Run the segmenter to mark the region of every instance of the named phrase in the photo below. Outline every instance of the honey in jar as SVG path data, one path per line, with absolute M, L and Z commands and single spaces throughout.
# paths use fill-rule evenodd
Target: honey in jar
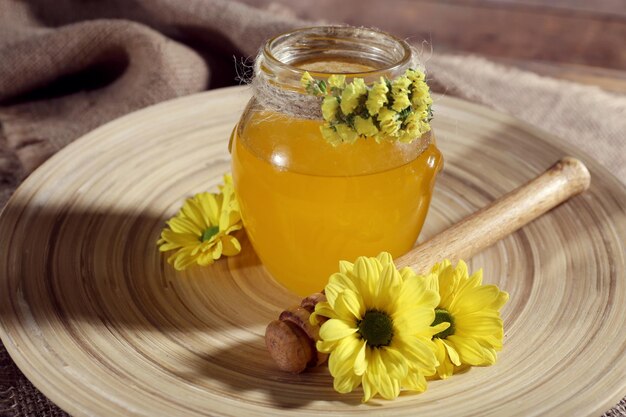
M 396 257 L 402 255 L 414 245 L 426 217 L 436 176 L 443 163 L 432 130 L 410 143 L 388 140 L 360 139 L 353 143 L 330 144 L 321 137 L 320 128 L 323 121 L 295 117 L 263 108 L 253 97 L 233 134 L 231 145 L 233 178 L 246 231 L 257 254 L 271 275 L 284 286 L 302 296 L 321 291 L 332 273 L 338 271 L 338 260 L 354 261 L 357 256 L 374 256 L 384 250 Z M 297 88 L 294 82 L 306 69 L 318 78 L 341 72 L 349 77 L 378 78 L 382 74 L 390 78 L 406 69 L 406 55 L 413 52 L 401 41 L 377 31 L 349 28 L 310 28 L 279 36 L 269 41 L 265 49 L 267 70 L 275 72 L 277 84 L 283 88 Z M 367 44 L 358 43 L 359 37 L 366 37 Z

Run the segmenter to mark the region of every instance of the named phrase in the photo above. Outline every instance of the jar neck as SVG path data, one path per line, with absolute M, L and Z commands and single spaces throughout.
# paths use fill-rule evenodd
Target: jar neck
M 378 81 L 382 75 L 390 79 L 401 75 L 409 68 L 418 66 L 417 58 L 412 49 L 406 42 L 383 32 L 371 29 L 342 26 L 327 26 L 300 29 L 280 35 L 269 40 L 264 47 L 257 71 L 263 71 L 268 81 L 278 87 L 304 93 L 300 80 L 304 71 L 308 71 L 313 77 L 323 79 L 333 74 L 344 74 L 348 79 L 358 77 L 364 79 L 366 83 Z

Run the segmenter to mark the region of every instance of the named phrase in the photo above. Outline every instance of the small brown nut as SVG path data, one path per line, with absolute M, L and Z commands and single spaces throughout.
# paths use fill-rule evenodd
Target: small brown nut
M 325 321 L 325 317 L 318 317 L 318 324 L 311 324 L 309 320 L 311 315 L 315 309 L 316 304 L 327 300 L 323 291 L 304 298 L 299 306 L 293 306 L 282 312 L 278 320 L 273 321 L 266 327 L 266 346 L 272 358 L 280 369 L 287 372 L 298 373 L 302 372 L 307 368 L 321 365 L 328 359 L 328 355 L 317 351 L 315 345 L 319 338 L 320 325 Z
M 311 295 L 310 295 L 302 300 L 301 305 L 301 307 L 305 308 L 307 310 L 312 313 L 315 309 L 316 304 L 323 301 L 326 301 L 326 296 L 322 293 L 315 293 Z
M 291 321 L 274 320 L 266 327 L 265 339 L 267 348 L 271 356 L 279 368 L 283 371 L 294 373 L 299 373 L 305 370 L 308 364 L 315 360 L 315 350 L 308 335 L 299 327 Z
M 325 362 L 328 355 L 317 351 L 315 347 L 315 343 L 320 340 L 319 335 L 320 326 L 311 324 L 309 320 L 311 313 L 306 309 L 302 307 L 293 307 L 282 312 L 279 318 L 279 320 L 292 323 L 296 325 L 305 332 L 312 347 L 313 353 L 312 359 L 308 366 L 309 367 L 315 367 Z
M 309 338 L 315 341 L 319 339 L 319 327 L 311 324 L 309 320 L 311 313 L 303 307 L 297 306 L 284 311 L 279 315 L 279 320 L 284 321 L 288 321 L 292 322 L 305 331 Z

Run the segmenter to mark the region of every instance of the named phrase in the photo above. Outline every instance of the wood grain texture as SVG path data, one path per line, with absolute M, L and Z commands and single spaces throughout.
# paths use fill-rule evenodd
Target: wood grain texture
M 467 259 L 514 232 L 564 201 L 586 190 L 590 183 L 590 174 L 582 162 L 570 157 L 565 157 L 534 179 L 501 197 L 421 244 L 395 261 L 398 267 L 411 266 L 417 273 L 428 273 L 433 262 L 448 259 L 455 264 L 460 259 Z
M 475 369 L 446 381 L 434 381 L 423 395 L 403 395 L 396 401 L 362 405 L 360 391 L 346 396 L 335 393 L 325 367 L 298 376 L 277 372 L 263 344 L 264 327 L 285 308 L 300 301 L 268 277 L 243 235 L 244 253 L 207 267 L 176 273 L 157 252 L 155 243 L 164 221 L 178 209 L 184 197 L 216 186 L 230 166 L 227 139 L 248 97 L 246 88 L 233 88 L 182 98 L 123 117 L 88 134 L 53 157 L 22 184 L 0 217 L 0 336 L 19 367 L 49 398 L 74 415 L 164 416 L 179 415 L 326 415 L 371 413 L 378 415 L 530 415 L 597 415 L 614 405 L 626 392 L 626 278 L 625 273 L 626 189 L 598 164 L 563 143 L 513 119 L 460 100 L 437 97 L 435 130 L 447 163 L 437 185 L 421 240 L 425 240 L 532 178 L 567 153 L 585 161 L 593 177 L 591 188 L 471 259 L 470 268 L 484 267 L 486 282 L 495 283 L 512 295 L 504 309 L 505 345 L 496 366 Z

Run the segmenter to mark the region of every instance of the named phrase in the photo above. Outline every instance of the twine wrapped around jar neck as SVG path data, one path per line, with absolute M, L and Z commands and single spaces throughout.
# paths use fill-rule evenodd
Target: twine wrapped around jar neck
M 322 98 L 309 95 L 298 82 L 306 70 L 291 63 L 276 58 L 272 48 L 277 48 L 273 44 L 282 37 L 288 36 L 300 32 L 306 36 L 307 28 L 280 36 L 269 41 L 256 57 L 254 65 L 254 76 L 250 83 L 257 103 L 265 109 L 300 119 L 322 120 L 321 104 Z M 399 75 L 409 68 L 424 70 L 420 57 L 422 55 L 413 47 L 403 41 L 386 34 L 368 29 L 342 26 L 323 28 L 311 28 L 307 30 L 330 30 L 334 36 L 351 36 L 357 41 L 360 34 L 365 33 L 369 36 L 380 36 L 385 42 L 397 44 L 395 52 L 402 51 L 402 56 L 398 58 L 383 56 L 392 52 L 373 46 L 370 55 L 378 54 L 381 62 L 386 59 L 388 64 L 366 72 L 347 72 L 343 73 L 348 78 L 360 77 L 370 81 L 376 81 L 383 75 L 391 76 Z M 331 72 L 309 71 L 314 77 L 322 79 L 330 76 Z M 294 50 L 298 53 L 302 51 L 301 47 Z
M 300 91 L 284 88 L 272 81 L 265 71 L 261 69 L 263 61 L 263 51 L 257 55 L 254 65 L 254 77 L 250 84 L 253 89 L 253 95 L 259 105 L 268 110 L 273 112 L 285 114 L 296 118 L 317 120 L 322 118 L 321 106 L 322 98 L 306 95 L 304 91 Z

